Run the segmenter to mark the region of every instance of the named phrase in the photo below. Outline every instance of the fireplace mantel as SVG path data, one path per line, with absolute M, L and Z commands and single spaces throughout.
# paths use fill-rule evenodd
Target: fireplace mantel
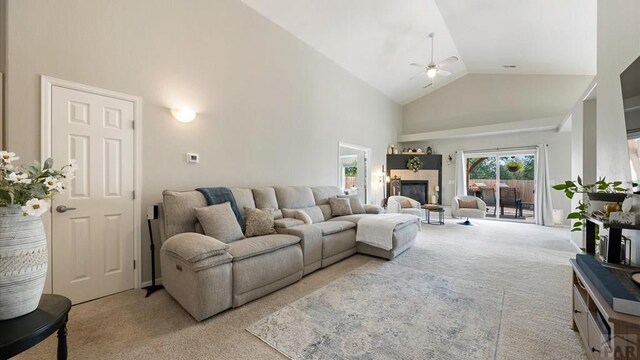
M 400 178 L 401 182 L 412 181 L 424 181 L 428 182 L 428 195 L 426 201 L 430 203 L 431 196 L 437 193 L 438 203 L 442 205 L 442 155 L 387 155 L 387 164 L 388 176 L 392 178 L 396 176 Z M 406 164 L 409 159 L 417 156 L 421 161 L 424 167 L 416 172 L 407 169 Z M 388 188 L 387 194 L 391 194 Z

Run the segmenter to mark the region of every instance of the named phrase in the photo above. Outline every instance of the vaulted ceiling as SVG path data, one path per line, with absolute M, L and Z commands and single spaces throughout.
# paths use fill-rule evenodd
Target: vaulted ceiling
M 404 104 L 435 90 L 468 73 L 557 74 L 572 74 L 593 75 L 596 71 L 596 42 L 597 0 L 321 0 L 241 0 L 248 5 L 398 103 Z M 453 73 L 447 77 L 437 76 L 433 87 L 422 88 L 431 81 L 425 76 L 410 80 L 420 69 L 407 65 L 413 62 L 427 64 L 431 55 L 427 34 L 435 32 L 434 61 L 438 62 L 450 56 L 457 56 L 461 60 L 446 68 Z M 504 65 L 516 65 L 505 69 Z

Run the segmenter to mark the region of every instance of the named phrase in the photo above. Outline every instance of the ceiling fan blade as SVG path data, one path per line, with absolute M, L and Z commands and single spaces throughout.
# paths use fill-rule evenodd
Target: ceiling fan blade
M 434 84 L 432 83 L 430 83 L 426 85 L 422 88 L 426 88 L 425 89 L 430 87 Z
M 451 75 L 451 72 L 447 71 L 448 70 L 438 69 L 437 72 L 438 75 L 445 76 L 445 77 Z
M 452 56 L 440 62 L 437 66 L 445 66 L 453 63 L 459 60 L 458 57 L 454 56 Z
M 426 74 L 426 70 L 424 71 L 423 71 L 414 75 L 409 79 L 412 80 L 422 75 Z
M 426 68 L 426 65 L 424 65 L 416 63 L 412 63 L 408 65 L 413 66 L 424 68 Z

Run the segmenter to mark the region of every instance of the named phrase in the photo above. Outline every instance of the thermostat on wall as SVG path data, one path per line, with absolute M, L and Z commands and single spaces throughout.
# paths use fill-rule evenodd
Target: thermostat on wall
M 186 155 L 186 159 L 187 163 L 195 163 L 193 164 L 199 163 L 199 154 L 193 153 L 187 153 Z

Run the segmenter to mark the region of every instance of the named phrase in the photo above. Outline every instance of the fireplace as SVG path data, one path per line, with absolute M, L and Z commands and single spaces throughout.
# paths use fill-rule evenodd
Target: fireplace
M 428 203 L 428 181 L 418 180 L 402 180 L 401 182 L 400 195 L 408 197 L 413 199 L 417 201 L 422 205 Z

